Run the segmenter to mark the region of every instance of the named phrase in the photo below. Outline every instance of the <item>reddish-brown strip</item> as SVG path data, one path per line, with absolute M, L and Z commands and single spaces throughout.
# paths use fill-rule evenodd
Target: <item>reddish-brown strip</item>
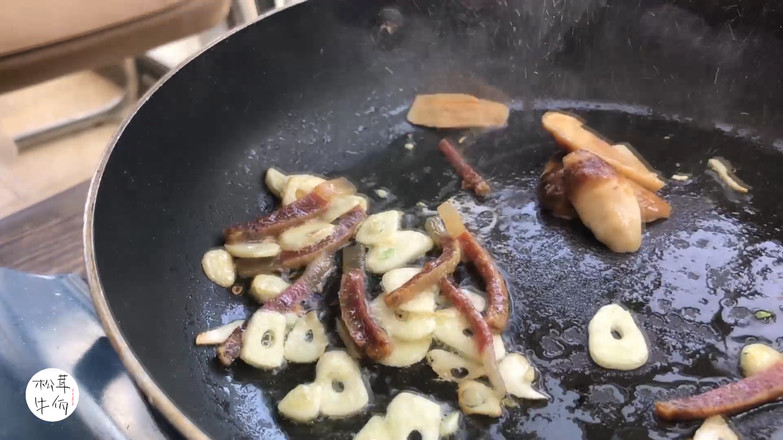
M 303 274 L 292 285 L 287 288 L 278 296 L 264 304 L 263 308 L 269 310 L 284 312 L 292 311 L 313 293 L 319 290 L 331 272 L 336 268 L 332 254 L 321 253 L 307 267 Z
M 397 308 L 402 304 L 413 299 L 419 294 L 428 288 L 435 285 L 448 275 L 454 272 L 461 259 L 461 252 L 460 247 L 456 240 L 447 235 L 441 241 L 442 253 L 436 260 L 426 263 L 421 272 L 417 274 L 403 285 L 386 295 L 384 298 L 386 305 L 391 308 Z
M 450 140 L 445 138 L 440 141 L 439 146 L 440 151 L 445 155 L 448 160 L 462 179 L 462 188 L 471 190 L 477 195 L 481 197 L 486 197 L 490 192 L 490 187 L 483 177 L 476 172 L 467 162 L 461 154 L 457 150 Z
M 486 315 L 486 320 L 489 326 L 494 332 L 499 333 L 505 329 L 508 320 L 509 312 L 509 295 L 505 281 L 496 266 L 488 251 L 480 245 L 469 231 L 464 231 L 458 238 L 460 244 L 466 257 L 473 263 L 482 278 L 484 282 L 488 301 Z
M 367 217 L 361 206 L 357 206 L 339 218 L 336 226 L 330 236 L 317 243 L 296 251 L 282 251 L 280 255 L 280 260 L 283 267 L 290 268 L 297 268 L 305 265 L 312 261 L 319 255 L 326 253 L 335 253 L 351 239 L 360 225 Z
M 687 420 L 702 419 L 716 415 L 733 415 L 775 400 L 783 396 L 783 360 L 768 369 L 753 376 L 737 381 L 698 395 L 655 403 L 655 409 L 659 417 L 666 420 Z
M 218 346 L 217 351 L 217 357 L 221 364 L 225 366 L 230 366 L 240 355 L 242 344 L 242 339 L 246 326 L 246 321 L 236 328 L 223 343 Z
M 342 319 L 350 336 L 358 348 L 364 351 L 372 359 L 379 360 L 388 356 L 391 352 L 392 347 L 388 335 L 372 318 L 365 294 L 365 273 L 360 269 L 355 269 L 343 274 L 339 296 Z
M 224 229 L 224 237 L 227 244 L 259 240 L 269 236 L 274 236 L 287 229 L 302 223 L 321 214 L 327 210 L 331 199 L 337 195 L 355 192 L 355 188 L 345 178 L 340 178 L 321 183 L 311 192 L 306 196 L 265 216 L 246 224 L 234 226 Z

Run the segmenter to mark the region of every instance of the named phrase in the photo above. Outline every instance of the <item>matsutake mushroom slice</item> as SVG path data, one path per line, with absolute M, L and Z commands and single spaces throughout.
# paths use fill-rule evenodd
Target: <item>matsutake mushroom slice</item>
M 472 95 L 457 93 L 430 94 L 416 95 L 407 115 L 407 119 L 411 124 L 439 128 L 501 127 L 506 125 L 510 112 L 509 107 L 501 103 L 478 98 Z
M 427 353 L 427 360 L 432 369 L 441 379 L 451 381 L 462 382 L 460 381 L 475 379 L 486 375 L 486 371 L 482 364 L 445 350 L 439 349 L 433 349 Z
M 405 312 L 418 313 L 430 313 L 434 312 L 436 305 L 436 300 L 439 290 L 438 286 L 435 285 L 416 295 L 417 297 L 400 305 L 398 309 Z M 421 272 L 422 268 L 406 267 L 391 270 L 385 273 L 382 278 L 381 283 L 385 293 L 392 292 L 403 285 L 416 275 Z
M 377 361 L 384 365 L 394 367 L 406 367 L 417 363 L 425 358 L 432 343 L 432 338 L 428 337 L 418 340 L 406 340 L 392 337 L 390 341 L 391 343 L 391 352 L 385 357 Z
M 769 368 L 778 362 L 783 361 L 783 354 L 771 347 L 760 343 L 754 343 L 743 347 L 740 356 L 740 365 L 743 372 L 744 376 L 749 377 L 753 376 Z
M 369 402 L 369 394 L 365 383 L 362 378 L 358 363 L 343 350 L 337 350 L 323 353 L 316 366 L 316 377 L 315 382 L 321 386 L 322 390 L 320 412 L 327 417 L 343 417 L 355 414 L 361 411 Z
M 354 438 L 354 440 L 408 440 L 415 432 L 420 440 L 437 440 L 441 437 L 440 429 L 441 425 L 442 411 L 439 404 L 419 395 L 408 392 L 402 392 L 393 398 L 387 408 L 386 416 L 375 415 L 371 418 Z
M 325 181 L 325 179 L 310 175 L 290 175 L 286 180 L 282 193 L 282 203 L 284 206 L 293 203 L 293 202 L 306 196 L 317 186 Z
M 208 330 L 197 335 L 195 343 L 198 345 L 219 345 L 226 341 L 233 331 L 242 324 L 245 320 L 236 320 L 222 326 Z
M 366 261 L 367 269 L 376 274 L 382 274 L 394 269 L 402 267 L 425 255 L 434 245 L 432 239 L 427 235 L 418 231 L 408 230 L 394 232 L 388 239 L 372 247 L 367 255 Z
M 269 168 L 265 175 L 265 183 L 267 187 L 273 194 L 279 198 L 282 198 L 284 189 L 288 178 L 285 174 L 278 170 L 274 168 Z
M 262 304 L 278 296 L 287 288 L 291 285 L 291 284 L 280 277 L 273 275 L 261 274 L 254 277 L 249 290 L 250 294 L 258 301 Z
M 281 249 L 287 251 L 297 251 L 309 246 L 316 244 L 330 236 L 335 229 L 335 225 L 326 222 L 318 219 L 314 219 L 297 226 L 288 229 L 281 233 L 278 239 Z
M 371 215 L 365 220 L 357 231 L 356 238 L 358 242 L 367 246 L 378 244 L 387 240 L 399 229 L 403 213 L 397 210 L 390 210 Z
M 280 254 L 281 250 L 280 245 L 272 241 L 268 241 L 266 242 L 253 242 L 230 244 L 225 244 L 225 248 L 228 253 L 237 258 L 265 258 L 274 257 Z
M 236 279 L 236 271 L 233 259 L 230 253 L 223 249 L 212 249 L 204 254 L 202 261 L 202 267 L 207 277 L 215 283 L 223 287 L 231 287 L 234 283 Z
M 286 324 L 286 319 L 281 313 L 260 309 L 251 316 L 243 336 L 240 358 L 251 366 L 264 369 L 273 369 L 281 366 L 284 358 L 284 344 Z
M 330 223 L 348 212 L 356 206 L 360 206 L 365 211 L 367 211 L 368 207 L 367 199 L 359 195 L 351 194 L 353 195 L 347 195 L 334 197 L 330 202 L 328 209 L 320 216 L 320 220 Z
M 517 353 L 510 353 L 499 362 L 499 369 L 508 392 L 512 395 L 520 398 L 536 400 L 547 400 L 547 396 L 533 389 L 532 384 L 535 379 L 535 370 L 524 356 Z
M 316 383 L 311 384 L 300 384 L 292 390 L 279 402 L 277 407 L 281 414 L 292 420 L 299 422 L 308 422 L 314 419 L 319 415 L 322 391 L 320 384 Z
M 468 414 L 479 414 L 494 417 L 501 417 L 502 411 L 500 400 L 492 389 L 485 384 L 471 380 L 460 382 L 458 389 L 458 404 L 463 413 Z
M 435 317 L 431 314 L 412 313 L 400 310 L 395 310 L 388 307 L 383 299 L 384 295 L 379 295 L 370 304 L 370 310 L 379 324 L 387 333 L 390 337 L 403 340 L 420 340 L 430 337 L 436 329 Z
M 640 367 L 646 363 L 649 354 L 647 344 L 644 336 L 629 312 L 617 304 L 611 304 L 602 307 L 591 320 L 588 327 L 588 342 L 590 355 L 595 362 L 604 368 L 622 370 L 632 370 Z
M 481 359 L 474 340 L 472 330 L 466 319 L 454 308 L 449 308 L 435 312 L 435 318 L 436 324 L 433 337 L 441 343 L 455 350 L 470 359 L 475 360 Z M 500 335 L 493 335 L 493 344 L 496 358 L 498 361 L 504 357 L 506 352 L 502 339 Z
M 693 440 L 738 440 L 740 439 L 727 423 L 725 419 L 721 416 L 712 416 L 707 418 L 698 430 L 694 434 Z
M 298 319 L 289 333 L 286 338 L 284 348 L 284 356 L 286 360 L 297 363 L 308 363 L 317 361 L 325 351 L 328 341 L 323 324 L 319 320 L 316 312 L 309 312 L 302 318 Z

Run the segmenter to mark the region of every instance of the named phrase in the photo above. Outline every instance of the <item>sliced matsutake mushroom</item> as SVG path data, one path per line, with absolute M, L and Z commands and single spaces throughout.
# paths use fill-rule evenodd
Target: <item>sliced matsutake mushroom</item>
M 370 304 L 370 309 L 379 324 L 387 333 L 391 337 L 397 339 L 415 341 L 430 337 L 435 330 L 436 324 L 434 314 L 413 313 L 400 310 L 395 310 L 388 307 L 383 299 L 383 295 L 379 295 Z
M 285 174 L 274 168 L 269 168 L 265 175 L 265 183 L 267 187 L 273 194 L 279 198 L 282 198 L 285 187 L 286 182 L 288 178 Z
M 417 363 L 425 358 L 432 343 L 432 338 L 428 337 L 418 340 L 407 340 L 391 337 L 391 351 L 389 355 L 377 361 L 384 365 L 394 367 L 406 367 Z
M 390 239 L 393 234 L 399 230 L 401 220 L 403 213 L 397 210 L 390 210 L 371 215 L 364 221 L 358 230 L 356 236 L 356 240 L 360 243 L 369 246 L 381 243 Z
M 418 313 L 431 313 L 435 310 L 437 297 L 439 289 L 437 285 L 435 285 L 418 294 L 415 298 L 402 304 L 398 309 L 405 312 Z M 391 270 L 383 275 L 381 283 L 385 293 L 392 292 L 403 285 L 416 275 L 421 272 L 421 268 L 406 267 Z
M 202 259 L 202 268 L 209 279 L 215 283 L 223 287 L 231 287 L 234 283 L 236 279 L 236 271 L 234 262 L 230 253 L 223 249 L 213 249 L 205 253 Z
M 644 336 L 629 312 L 617 304 L 612 304 L 601 307 L 590 322 L 588 328 L 588 342 L 590 355 L 595 362 L 604 368 L 622 370 L 631 370 L 639 368 L 647 362 L 649 353 L 646 341 Z
M 243 336 L 240 358 L 251 366 L 264 369 L 273 369 L 282 365 L 284 357 L 284 344 L 286 324 L 286 319 L 281 313 L 260 309 L 251 316 Z
M 282 203 L 284 206 L 288 205 L 312 192 L 314 188 L 325 181 L 325 179 L 310 175 L 291 175 L 287 177 L 282 193 Z
M 354 438 L 354 440 L 406 440 L 414 437 L 424 440 L 438 440 L 441 435 L 440 431 L 442 412 L 439 404 L 419 395 L 408 392 L 402 392 L 393 398 L 387 408 L 386 416 L 375 415 L 371 418 Z
M 382 274 L 394 269 L 402 267 L 425 255 L 433 246 L 433 240 L 427 235 L 418 231 L 406 230 L 395 232 L 386 240 L 372 247 L 368 253 L 366 261 L 367 269 L 374 273 Z
M 325 352 L 316 365 L 316 383 L 320 385 L 322 389 L 320 413 L 328 417 L 345 417 L 359 412 L 369 403 L 369 396 L 367 387 L 363 379 L 357 362 L 344 351 L 340 350 Z
M 324 327 L 318 318 L 317 313 L 313 311 L 308 313 L 302 318 L 298 319 L 293 328 L 288 334 L 285 341 L 284 350 L 284 356 L 286 360 L 297 363 L 306 363 L 315 362 L 325 351 L 328 341 Z
M 520 398 L 536 400 L 547 400 L 547 396 L 535 390 L 532 385 L 535 379 L 535 370 L 523 355 L 516 353 L 510 353 L 500 361 L 499 368 L 508 392 L 512 395 Z
M 265 258 L 274 257 L 280 254 L 282 248 L 278 244 L 272 241 L 266 242 L 254 242 L 231 244 L 226 244 L 225 247 L 226 251 L 233 256 L 239 258 Z
M 740 356 L 740 365 L 745 377 L 751 377 L 769 368 L 778 362 L 783 361 L 783 354 L 771 347 L 760 343 L 754 343 L 743 347 Z
M 433 336 L 436 340 L 460 353 L 470 359 L 480 361 L 481 359 L 475 344 L 472 331 L 466 319 L 454 308 L 448 308 L 436 312 L 436 324 Z M 493 335 L 493 346 L 496 358 L 499 361 L 505 356 L 506 352 L 502 339 L 500 335 Z
M 331 235 L 336 226 L 321 220 L 315 219 L 307 222 L 301 225 L 290 228 L 283 232 L 278 238 L 279 243 L 282 250 L 291 251 L 297 251 L 311 245 L 318 243 Z
M 451 381 L 462 382 L 460 381 L 475 379 L 486 375 L 486 371 L 483 366 L 479 363 L 448 351 L 440 349 L 433 349 L 427 353 L 427 360 L 433 370 L 441 379 Z
M 722 416 L 711 416 L 704 421 L 704 422 L 694 434 L 693 440 L 739 440 L 738 436 L 731 428 Z
M 261 303 L 264 303 L 278 296 L 287 288 L 288 288 L 291 284 L 280 277 L 274 275 L 262 274 L 254 277 L 250 287 L 250 293 L 255 299 Z
M 509 115 L 509 108 L 505 105 L 500 103 L 478 98 L 472 95 L 456 93 L 441 93 L 439 94 L 417 95 L 407 115 L 407 119 L 411 124 L 439 128 L 501 127 L 506 125 Z
M 329 207 L 320 217 L 320 220 L 330 223 L 345 214 L 358 205 L 366 212 L 368 208 L 368 203 L 366 198 L 359 195 L 346 195 L 336 197 L 331 200 Z
M 458 404 L 463 413 L 468 414 L 479 414 L 494 417 L 501 417 L 502 411 L 500 400 L 492 389 L 485 384 L 472 380 L 468 380 L 460 383 L 458 387 Z
M 322 390 L 321 385 L 317 383 L 310 384 L 300 384 L 292 390 L 279 402 L 277 407 L 280 413 L 292 420 L 299 422 L 310 422 L 318 416 L 320 409 Z
M 195 343 L 198 345 L 218 345 L 224 343 L 231 333 L 245 321 L 243 320 L 236 320 L 222 326 L 208 330 L 197 335 Z

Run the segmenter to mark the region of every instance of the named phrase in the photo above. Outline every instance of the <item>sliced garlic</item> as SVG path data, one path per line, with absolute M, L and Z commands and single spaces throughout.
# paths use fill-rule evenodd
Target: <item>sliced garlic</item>
M 427 360 L 433 370 L 441 379 L 451 381 L 459 382 L 465 380 L 475 379 L 487 375 L 484 367 L 479 363 L 442 349 L 435 349 L 427 352 Z
M 730 427 L 722 416 L 717 415 L 707 418 L 698 430 L 694 434 L 693 440 L 740 440 L 737 435 Z
M 273 257 L 279 255 L 281 251 L 281 247 L 276 242 L 262 242 L 258 243 L 249 243 L 227 244 L 223 247 L 233 256 L 239 258 L 262 258 Z
M 320 410 L 321 414 L 330 417 L 342 417 L 358 413 L 369 403 L 369 397 L 367 389 L 356 361 L 349 356 L 345 351 L 337 350 L 323 353 L 316 366 L 316 383 L 320 384 L 322 391 Z
M 396 232 L 385 241 L 372 247 L 368 253 L 366 261 L 367 267 L 371 272 L 380 274 L 385 273 L 393 269 L 402 267 L 423 256 L 433 247 L 433 240 L 427 235 L 417 231 L 405 230 Z
M 304 317 L 299 319 L 288 334 L 285 341 L 284 350 L 284 356 L 286 360 L 297 363 L 306 363 L 315 362 L 325 351 L 328 341 L 323 324 L 319 320 L 316 312 L 309 312 Z
M 492 417 L 501 417 L 502 411 L 500 401 L 491 388 L 482 383 L 471 380 L 460 383 L 458 387 L 458 404 L 463 413 L 468 414 L 477 414 L 486 415 Z
M 472 290 L 463 288 L 461 291 L 478 311 L 483 312 L 486 308 L 486 301 L 485 297 L 477 293 Z
M 436 304 L 436 299 L 439 289 L 436 285 L 422 292 L 413 299 L 401 305 L 398 309 L 406 312 L 421 313 L 431 313 L 435 310 Z M 387 272 L 383 275 L 381 282 L 384 292 L 388 293 L 393 291 L 400 287 L 416 275 L 421 272 L 421 268 L 404 267 L 402 268 L 394 269 Z
M 245 321 L 243 320 L 236 320 L 222 326 L 208 330 L 197 335 L 196 340 L 196 345 L 218 345 L 223 343 L 231 334 L 238 327 Z
M 714 171 L 719 178 L 725 182 L 727 186 L 736 191 L 742 193 L 747 193 L 750 188 L 739 182 L 735 175 L 729 169 L 730 165 L 727 166 L 728 162 L 724 159 L 720 158 L 712 158 L 708 160 L 708 167 Z
M 394 310 L 387 307 L 382 295 L 380 295 L 373 300 L 370 304 L 370 308 L 372 313 L 382 328 L 387 332 L 389 336 L 399 339 L 410 340 L 420 340 L 429 337 L 435 331 L 436 323 L 433 315 L 429 315 L 406 312 L 401 310 Z
M 290 228 L 283 232 L 278 238 L 280 246 L 283 250 L 292 251 L 296 251 L 304 248 L 308 246 L 316 244 L 329 236 L 335 228 L 335 226 L 321 220 L 311 220 L 303 224 Z
M 286 323 L 286 319 L 281 313 L 260 309 L 253 314 L 249 321 L 243 336 L 240 358 L 251 366 L 264 369 L 271 369 L 281 366 L 284 358 L 284 343 Z
M 331 199 L 328 210 L 320 216 L 320 220 L 328 223 L 332 222 L 358 205 L 361 206 L 364 211 L 367 211 L 368 207 L 367 199 L 358 195 L 345 195 L 343 196 L 338 196 Z
M 264 303 L 280 295 L 284 290 L 290 286 L 290 283 L 277 276 L 265 274 L 261 274 L 254 277 L 250 287 L 250 293 L 255 299 L 261 303 Z
M 432 340 L 429 336 L 420 340 L 405 340 L 397 338 L 391 338 L 391 343 L 392 349 L 389 355 L 378 361 L 383 365 L 395 367 L 406 367 L 419 362 L 424 359 L 431 345 Z
M 353 440 L 392 440 L 385 418 L 382 416 L 376 415 L 371 417 L 362 429 L 354 436 Z
M 509 394 L 520 398 L 536 400 L 545 400 L 549 398 L 532 388 L 532 384 L 535 379 L 535 370 L 523 355 L 516 353 L 510 353 L 500 361 L 498 367 Z
M 459 429 L 460 414 L 459 411 L 453 411 L 442 419 L 440 426 L 440 437 L 449 437 L 455 434 Z
M 418 431 L 422 440 L 438 440 L 440 436 L 440 427 L 442 412 L 440 405 L 422 396 L 408 392 L 402 392 L 393 398 L 387 408 L 386 423 L 392 439 L 408 439 L 412 432 Z
M 480 360 L 477 348 L 474 341 L 472 331 L 467 321 L 456 309 L 452 308 L 436 311 L 436 324 L 433 336 L 436 340 L 460 353 L 470 359 L 476 360 Z M 493 344 L 497 361 L 502 359 L 506 353 L 504 344 L 500 335 L 493 335 Z
M 236 271 L 232 256 L 226 250 L 220 249 L 214 249 L 205 253 L 202 259 L 202 268 L 209 279 L 215 283 L 223 287 L 231 287 L 234 283 L 236 279 Z
M 279 198 L 282 198 L 283 193 L 286 182 L 288 178 L 285 174 L 274 168 L 269 168 L 266 173 L 265 178 L 265 183 L 268 188 L 273 194 Z
M 744 375 L 749 377 L 767 369 L 778 362 L 783 361 L 783 354 L 773 348 L 761 343 L 755 343 L 743 347 L 740 356 L 740 365 Z
M 356 236 L 356 240 L 360 243 L 368 246 L 377 244 L 387 240 L 399 229 L 403 213 L 397 210 L 390 210 L 371 215 L 365 220 L 357 231 Z
M 277 407 L 280 413 L 292 420 L 299 422 L 308 422 L 316 418 L 319 414 L 322 391 L 320 384 L 316 383 L 310 384 L 300 384 L 292 390 L 279 402 Z
M 282 204 L 287 205 L 309 194 L 316 186 L 326 181 L 322 178 L 310 175 L 290 175 L 286 180 L 282 193 Z
M 641 331 L 636 324 L 630 312 L 616 304 L 610 304 L 601 308 L 591 320 L 588 327 L 588 342 L 590 355 L 595 362 L 604 368 L 622 370 L 632 370 L 640 367 L 646 363 L 649 354 L 646 341 Z M 613 332 L 619 335 L 619 339 L 614 336 Z

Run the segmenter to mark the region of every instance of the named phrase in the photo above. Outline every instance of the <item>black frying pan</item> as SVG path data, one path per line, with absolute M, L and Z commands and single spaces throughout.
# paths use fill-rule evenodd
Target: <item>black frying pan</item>
M 221 243 L 221 228 L 271 210 L 275 202 L 261 184 L 266 167 L 350 177 L 366 195 L 383 186 L 394 197 L 374 200 L 373 211 L 396 207 L 416 215 L 419 200 L 431 207 L 455 195 L 506 274 L 513 297 L 513 323 L 505 334 L 508 349 L 524 352 L 541 371 L 541 387 L 553 397 L 547 404 L 524 402 L 501 420 L 466 417 L 463 438 L 674 438 L 692 434 L 696 424 L 665 424 L 654 418 L 654 400 L 703 390 L 739 377 L 738 352 L 746 342 L 761 340 L 783 349 L 780 282 L 783 277 L 782 210 L 779 199 L 783 161 L 780 16 L 770 2 L 748 2 L 744 5 L 662 1 L 398 0 L 317 0 L 292 7 L 228 36 L 182 67 L 149 96 L 121 130 L 92 183 L 85 231 L 88 266 L 95 302 L 112 341 L 146 395 L 189 438 L 349 438 L 399 390 L 415 390 L 455 405 L 455 385 L 434 383 L 434 374 L 423 364 L 401 371 L 365 363 L 375 396 L 369 411 L 348 419 L 300 426 L 279 418 L 274 406 L 295 384 L 313 380 L 314 365 L 290 366 L 275 375 L 239 364 L 227 370 L 216 364 L 213 349 L 193 347 L 194 336 L 200 331 L 250 314 L 254 305 L 208 282 L 199 266 L 204 251 Z M 612 254 L 594 240 L 585 228 L 540 213 L 534 194 L 540 169 L 556 146 L 539 126 L 543 110 L 574 110 L 610 139 L 631 142 L 665 177 L 677 172 L 693 173 L 690 184 L 671 182 L 662 192 L 674 208 L 673 218 L 647 227 L 641 251 L 631 255 Z M 477 136 L 464 153 L 496 188 L 493 197 L 481 205 L 459 190 L 458 179 L 434 147 L 443 134 L 407 125 L 404 112 L 417 92 L 461 91 L 510 102 L 513 109 L 508 128 Z M 634 311 L 649 339 L 652 359 L 641 369 L 630 372 L 606 371 L 592 363 L 586 349 L 586 325 L 598 308 L 611 302 L 620 303 Z M 731 419 L 748 438 L 780 438 L 783 409 L 778 402 Z M 729 158 L 753 190 L 745 197 L 724 189 L 706 170 L 706 160 L 714 155 Z M 333 311 L 334 283 L 326 290 L 324 307 Z M 753 316 L 756 310 L 772 311 L 777 317 L 762 322 Z M 412 153 L 402 147 L 410 135 L 417 145 Z M 411 215 L 410 226 L 422 226 L 423 216 Z

